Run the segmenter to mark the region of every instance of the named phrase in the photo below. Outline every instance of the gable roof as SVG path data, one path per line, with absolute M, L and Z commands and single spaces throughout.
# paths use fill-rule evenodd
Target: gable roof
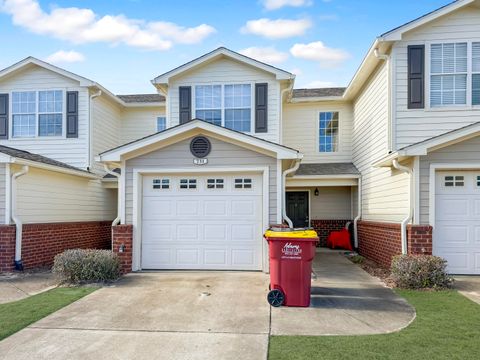
M 67 164 L 41 155 L 18 149 L 1 145 L 0 146 L 0 153 L 6 155 L 6 157 L 3 157 L 2 162 L 8 162 L 13 163 L 17 162 L 28 165 L 32 161 L 32 166 L 39 165 L 47 165 L 56 168 L 62 172 L 66 172 L 73 173 L 76 175 L 86 176 L 89 177 L 96 178 L 96 175 L 90 172 Z M 19 162 L 18 159 L 23 160 Z
M 118 99 L 119 98 L 126 103 L 156 103 L 165 102 L 165 96 L 158 94 L 130 94 L 128 95 L 117 95 Z
M 205 63 L 221 57 L 227 57 L 260 69 L 275 75 L 277 80 L 293 80 L 296 76 L 291 73 L 268 64 L 259 61 L 231 50 L 224 47 L 220 47 L 216 49 L 184 64 L 167 72 L 156 77 L 151 81 L 153 85 L 160 84 L 167 84 L 170 78 Z
M 96 161 L 105 162 L 119 162 L 123 156 L 169 139 L 197 130 L 220 136 L 225 139 L 233 140 L 237 143 L 246 145 L 270 152 L 275 153 L 278 159 L 300 159 L 304 156 L 298 150 L 291 148 L 238 131 L 230 129 L 198 119 L 194 119 L 186 123 L 181 124 L 125 144 L 103 152 L 96 157 Z

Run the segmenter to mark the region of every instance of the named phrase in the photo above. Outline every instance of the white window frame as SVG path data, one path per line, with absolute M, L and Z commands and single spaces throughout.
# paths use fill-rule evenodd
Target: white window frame
M 342 112 L 338 110 L 318 110 L 316 113 L 316 121 L 315 126 L 316 132 L 315 139 L 316 153 L 320 155 L 337 155 L 342 152 L 341 151 L 341 140 L 342 126 L 341 124 Z M 338 112 L 338 144 L 337 149 L 336 151 L 328 152 L 321 152 L 320 149 L 320 113 L 330 113 Z
M 254 110 L 255 102 L 254 94 L 255 86 L 255 82 L 233 82 L 228 82 L 202 83 L 196 83 L 192 85 L 192 101 L 193 117 L 196 118 L 196 113 L 197 109 L 196 104 L 196 86 L 216 86 L 221 85 L 221 126 L 225 128 L 225 98 L 224 100 L 225 92 L 225 85 L 250 85 L 251 95 L 251 100 L 250 107 L 251 113 L 250 130 L 241 133 L 252 134 L 254 131 L 254 124 L 255 120 L 254 116 L 255 108 Z M 197 110 L 202 110 L 201 108 Z
M 425 107 L 424 111 L 434 112 L 439 111 L 464 111 L 480 109 L 480 105 L 472 105 L 472 43 L 477 42 L 477 40 L 473 41 L 470 39 L 450 39 L 452 40 L 434 41 L 426 41 L 425 44 Z M 431 95 L 430 91 L 431 81 L 431 45 L 441 43 L 467 43 L 467 83 L 466 104 L 464 105 L 431 106 Z
M 66 94 L 67 90 L 63 88 L 53 88 L 49 89 L 12 89 L 9 93 L 9 140 L 20 141 L 28 141 L 34 139 L 39 140 L 43 139 L 46 140 L 57 139 L 61 139 L 66 138 Z M 62 135 L 46 136 L 39 136 L 39 92 L 43 91 L 62 91 Z M 36 92 L 35 126 L 35 135 L 27 137 L 14 137 L 13 134 L 13 92 Z

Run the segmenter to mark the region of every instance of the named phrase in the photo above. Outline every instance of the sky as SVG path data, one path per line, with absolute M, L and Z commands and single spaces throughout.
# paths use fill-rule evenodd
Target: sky
M 0 0 L 0 35 L 3 43 L 0 58 L 0 68 L 6 67 L 28 56 L 34 56 L 95 81 L 117 94 L 155 93 L 149 80 L 220 46 L 239 52 L 296 74 L 295 88 L 343 86 L 347 85 L 376 37 L 387 31 L 449 3 L 450 0 L 211 0 L 118 0 L 112 1 L 84 0 L 80 1 Z

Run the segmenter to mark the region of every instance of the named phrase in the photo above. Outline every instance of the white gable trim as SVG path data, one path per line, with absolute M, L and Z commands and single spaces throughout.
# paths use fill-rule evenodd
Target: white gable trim
M 170 78 L 196 67 L 204 63 L 221 56 L 222 55 L 257 68 L 275 75 L 277 80 L 293 80 L 296 76 L 288 72 L 245 56 L 223 47 L 217 49 L 178 67 L 155 78 L 151 81 L 153 85 L 168 84 Z
M 96 161 L 103 162 L 121 161 L 123 157 L 127 156 L 128 154 L 173 138 L 194 130 L 203 130 L 222 137 L 226 139 L 231 139 L 238 144 L 245 144 L 263 150 L 274 153 L 277 159 L 301 159 L 304 155 L 296 150 L 292 149 L 273 143 L 268 142 L 261 139 L 224 128 L 199 120 L 193 120 L 185 124 L 177 126 L 156 134 L 122 146 L 105 152 L 96 157 Z
M 475 0 L 458 0 L 431 12 L 412 21 L 407 23 L 384 34 L 378 40 L 385 41 L 397 41 L 402 40 L 403 34 L 418 27 L 428 23 L 463 7 L 475 2 Z

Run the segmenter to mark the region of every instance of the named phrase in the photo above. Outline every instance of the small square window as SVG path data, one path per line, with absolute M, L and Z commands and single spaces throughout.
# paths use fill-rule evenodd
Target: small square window
M 477 175 L 476 180 L 477 187 L 480 187 L 480 176 L 478 176 Z
M 154 179 L 153 182 L 153 189 L 169 189 L 170 187 L 170 180 L 168 179 Z
M 162 116 L 163 117 L 157 117 L 157 132 L 164 131 L 166 128 L 166 117 Z
M 197 183 L 196 179 L 181 179 L 180 182 L 180 189 L 196 189 Z
M 223 189 L 224 187 L 224 179 L 207 179 L 207 188 L 210 189 Z
M 236 189 L 251 189 L 252 187 L 252 179 L 248 178 L 238 178 L 236 179 L 235 180 L 235 185 L 234 185 Z
M 463 187 L 464 185 L 464 176 L 445 176 L 444 179 L 445 180 L 444 183 L 445 187 Z

